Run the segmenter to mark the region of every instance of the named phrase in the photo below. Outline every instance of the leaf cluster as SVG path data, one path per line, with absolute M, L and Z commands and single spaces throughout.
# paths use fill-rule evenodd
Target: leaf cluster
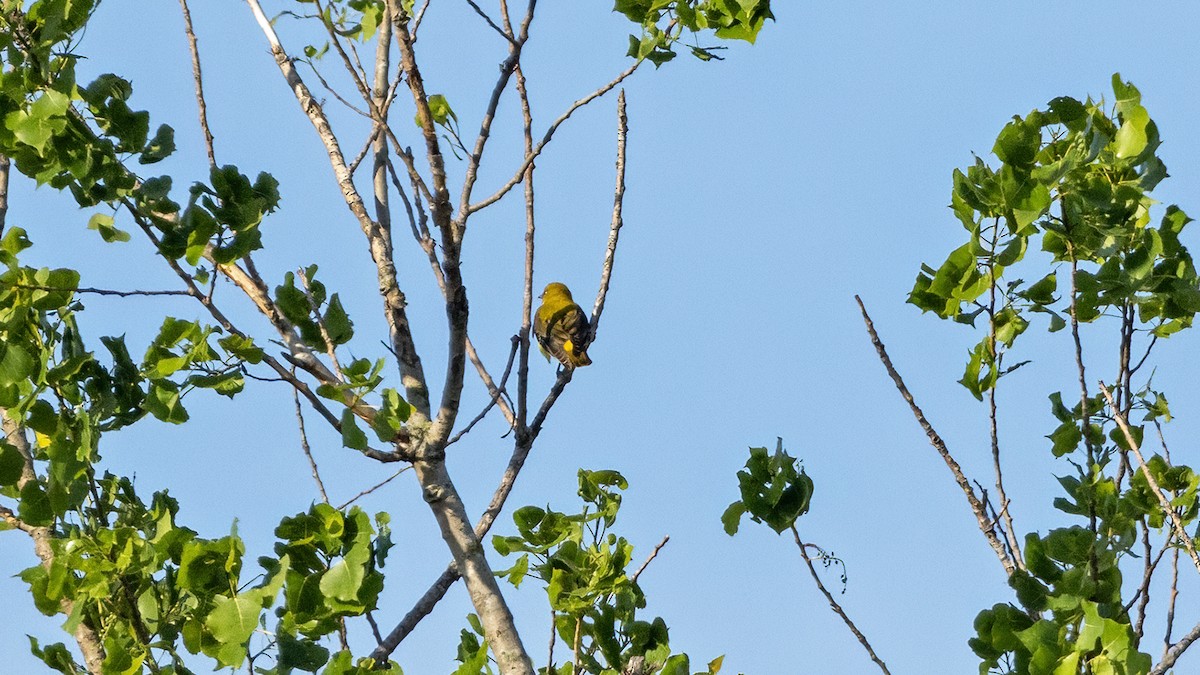
M 752 448 L 744 469 L 737 474 L 742 499 L 732 503 L 721 516 L 726 533 L 732 536 L 737 533 L 742 516 L 748 513 L 754 522 L 766 524 L 778 534 L 793 527 L 798 518 L 808 512 L 814 488 L 813 480 L 805 473 L 798 460 L 789 455 L 783 448 L 782 439 L 778 439 L 775 453 L 769 453 L 765 447 Z
M 620 473 L 610 470 L 579 470 L 579 495 L 583 502 L 582 511 L 570 514 L 534 506 L 521 507 L 513 515 L 517 535 L 493 536 L 492 545 L 501 556 L 520 554 L 512 567 L 496 573 L 517 587 L 530 576 L 543 582 L 555 620 L 553 631 L 575 658 L 556 668 L 552 665 L 539 671 L 548 675 L 567 675 L 577 672 L 610 675 L 628 672 L 631 667 L 641 668 L 635 672 L 688 675 L 690 666 L 687 655 L 671 654 L 667 625 L 661 617 L 648 621 L 637 618 L 638 610 L 645 608 L 645 598 L 637 582 L 628 575 L 634 546 L 610 530 L 615 524 L 627 481 Z M 463 630 L 459 651 L 460 668 L 455 675 L 472 675 L 487 671 L 486 644 L 479 641 L 482 632 L 474 622 L 472 631 Z M 712 662 L 706 673 L 717 673 L 721 659 Z

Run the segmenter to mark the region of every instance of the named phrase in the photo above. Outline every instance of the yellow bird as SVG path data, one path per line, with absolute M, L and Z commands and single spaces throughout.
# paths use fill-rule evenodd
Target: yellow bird
M 590 335 L 590 328 L 587 316 L 573 300 L 569 289 L 562 283 L 555 282 L 547 285 L 540 297 L 543 301 L 534 314 L 533 331 L 542 352 L 548 359 L 552 355 L 568 368 L 586 366 L 592 363 L 586 352 Z

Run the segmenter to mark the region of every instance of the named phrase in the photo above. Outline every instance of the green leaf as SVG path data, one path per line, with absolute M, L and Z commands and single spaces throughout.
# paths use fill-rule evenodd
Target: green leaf
M 0 486 L 8 486 L 15 485 L 18 481 L 25 465 L 24 458 L 16 447 L 4 441 L 0 440 Z
M 159 126 L 155 134 L 142 149 L 138 161 L 144 165 L 155 163 L 173 154 L 176 148 L 173 129 L 169 126 L 164 124 Z
M 148 394 L 143 402 L 143 408 L 159 420 L 174 424 L 182 424 L 188 420 L 189 416 L 182 404 L 180 394 L 176 385 L 168 380 L 160 380 L 151 383 Z
M 258 618 L 262 611 L 261 602 L 256 598 L 240 595 L 235 597 L 218 596 L 214 598 L 213 608 L 205 620 L 205 625 L 218 642 L 241 647 L 240 649 L 221 653 L 217 660 L 225 667 L 239 667 L 246 655 L 245 644 L 258 626 Z
M 441 94 L 435 94 L 428 97 L 428 103 L 431 117 L 433 122 L 440 126 L 447 126 L 451 120 L 457 121 L 457 118 L 445 96 Z M 419 115 L 415 120 L 417 127 L 421 126 Z
M 14 342 L 6 344 L 0 344 L 0 385 L 18 385 L 26 382 L 35 371 L 37 364 L 26 348 Z
M 130 236 L 128 232 L 119 229 L 114 226 L 114 219 L 112 215 L 104 214 L 95 214 L 89 220 L 88 225 L 88 229 L 94 230 L 98 231 L 105 242 L 110 243 L 115 241 L 126 242 L 130 240 Z
M 329 660 L 329 650 L 317 643 L 306 639 L 299 639 L 295 636 L 285 631 L 276 631 L 276 638 L 279 648 L 278 667 L 285 672 L 289 669 L 296 669 L 314 673 Z
M 729 505 L 722 515 L 721 520 L 725 532 L 730 536 L 735 535 L 738 531 L 742 515 L 747 511 L 740 500 Z
M 53 524 L 54 514 L 50 499 L 42 485 L 38 480 L 30 480 L 25 484 L 20 493 L 20 500 L 18 508 L 18 513 L 22 521 L 31 526 L 49 526 Z
M 341 426 L 342 442 L 345 447 L 361 451 L 367 449 L 368 445 L 368 439 L 364 432 L 357 425 L 355 413 L 348 408 L 343 411 L 341 418 Z
M 334 293 L 331 297 L 323 320 L 330 339 L 335 345 L 347 344 L 353 338 L 353 324 L 343 307 L 338 294 Z

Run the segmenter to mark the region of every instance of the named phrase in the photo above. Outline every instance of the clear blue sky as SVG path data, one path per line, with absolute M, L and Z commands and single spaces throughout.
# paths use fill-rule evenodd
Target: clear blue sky
M 723 62 L 704 64 L 683 57 L 655 72 L 649 66 L 626 84 L 630 124 L 625 228 L 592 367 L 580 372 L 558 404 L 509 503 L 573 508 L 577 468 L 614 468 L 631 480 L 618 528 L 646 555 L 665 534 L 672 540 L 642 577 L 650 608 L 671 625 L 672 644 L 701 663 L 726 653 L 726 673 L 870 673 L 871 663 L 813 587 L 790 540 L 749 525 L 733 540 L 723 534 L 718 516 L 737 495 L 735 474 L 751 445 L 772 445 L 780 435 L 817 483 L 812 512 L 801 521 L 801 534 L 846 560 L 850 585 L 839 598 L 895 673 L 974 673 L 978 664 L 966 644 L 977 611 L 1010 598 L 1001 570 L 949 474 L 899 399 L 868 343 L 851 296 L 861 293 L 909 386 L 972 478 L 991 484 L 984 411 L 957 383 L 971 335 L 920 313 L 903 301 L 921 262 L 939 262 L 962 238 L 948 205 L 951 171 L 988 152 L 1003 123 L 1059 95 L 1104 97 L 1116 70 L 1136 84 L 1165 141 L 1162 152 L 1171 174 L 1157 195 L 1200 214 L 1199 54 L 1194 45 L 1200 10 L 1193 3 L 967 3 L 781 2 L 756 46 L 733 45 Z M 283 82 L 244 3 L 193 2 L 219 162 L 272 172 L 281 182 L 282 210 L 266 220 L 258 267 L 270 279 L 314 261 L 357 321 L 356 355 L 382 356 L 378 295 L 361 235 L 340 200 L 323 151 Z M 180 521 L 212 537 L 225 533 L 235 518 L 253 556 L 268 549 L 278 517 L 306 509 L 317 496 L 298 446 L 290 395 L 281 385 L 253 384 L 235 402 L 196 394 L 189 402 L 194 422 L 180 429 L 151 421 L 107 438 L 101 449 L 113 470 L 134 473 L 142 492 L 168 487 L 183 504 Z M 583 298 L 594 297 L 611 208 L 615 97 L 578 112 L 538 163 L 539 283 L 564 280 Z M 88 73 L 117 72 L 133 79 L 136 105 L 175 127 L 181 153 L 163 165 L 181 187 L 206 172 L 177 4 L 107 0 L 81 47 Z M 626 66 L 627 24 L 603 2 L 542 2 L 525 59 L 537 128 Z M 1000 392 L 1008 484 L 1020 532 L 1069 523 L 1047 508 L 1069 466 L 1050 460 L 1044 435 L 1054 428 L 1045 394 L 1073 386 L 1064 341 L 1029 338 L 1037 359 Z M 174 288 L 174 278 L 141 242 L 106 247 L 59 195 L 18 179 L 8 220 L 32 233 L 31 261 L 79 267 L 86 286 Z M 518 194 L 472 221 L 464 254 L 473 339 L 492 368 L 499 371 L 519 322 L 522 210 Z M 504 47 L 458 0 L 435 0 L 419 41 L 428 90 L 448 96 L 466 134 L 475 129 Z M 415 483 L 407 474 L 363 503 L 392 513 L 396 540 L 379 623 L 393 625 L 449 559 Z M 35 561 L 26 537 L 0 534 L 0 647 L 7 673 L 34 671 L 23 634 L 69 641 L 53 622 L 37 614 L 15 573 Z M 486 503 L 512 448 L 495 416 L 452 449 L 451 470 L 473 514 Z M 398 269 L 412 312 L 428 371 L 439 372 L 444 345 L 442 307 L 422 254 L 398 230 Z M 395 654 L 408 674 L 447 673 L 469 603 L 459 586 Z M 1187 334 L 1163 344 L 1156 383 L 1172 397 L 1176 459 L 1197 464 L 1185 441 L 1196 436 L 1195 341 Z M 201 318 L 200 309 L 180 301 L 86 299 L 88 337 L 126 333 L 136 355 L 164 313 Z M 355 456 L 311 416 L 312 443 L 334 500 L 343 500 L 394 470 Z M 515 97 L 507 95 L 477 190 L 487 194 L 513 171 L 521 155 Z M 548 624 L 542 591 L 531 584 L 508 594 L 531 652 L 542 662 Z M 481 385 L 468 373 L 466 419 L 486 400 Z M 268 326 L 236 302 L 237 320 L 266 338 Z M 336 111 L 335 128 L 361 139 L 361 122 Z M 534 361 L 534 392 L 548 388 L 554 369 Z M 1193 602 L 1182 603 L 1177 627 L 1200 621 Z M 304 42 L 286 22 L 281 36 L 293 52 Z M 1159 629 L 1153 628 L 1146 647 L 1157 656 Z M 1194 654 L 1180 668 L 1200 668 Z

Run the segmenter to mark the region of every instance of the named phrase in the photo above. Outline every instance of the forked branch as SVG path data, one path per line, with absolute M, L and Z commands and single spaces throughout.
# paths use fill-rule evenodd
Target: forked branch
M 1007 575 L 1011 576 L 1017 568 L 996 531 L 997 523 L 988 517 L 986 508 L 976 495 L 961 467 L 951 454 L 943 440 L 929 422 L 892 363 L 867 311 L 860 297 L 856 295 L 855 299 L 859 306 L 869 335 L 880 359 L 904 400 L 908 403 L 918 423 L 925 432 L 931 444 L 943 459 L 965 496 L 982 532 L 1003 566 Z

